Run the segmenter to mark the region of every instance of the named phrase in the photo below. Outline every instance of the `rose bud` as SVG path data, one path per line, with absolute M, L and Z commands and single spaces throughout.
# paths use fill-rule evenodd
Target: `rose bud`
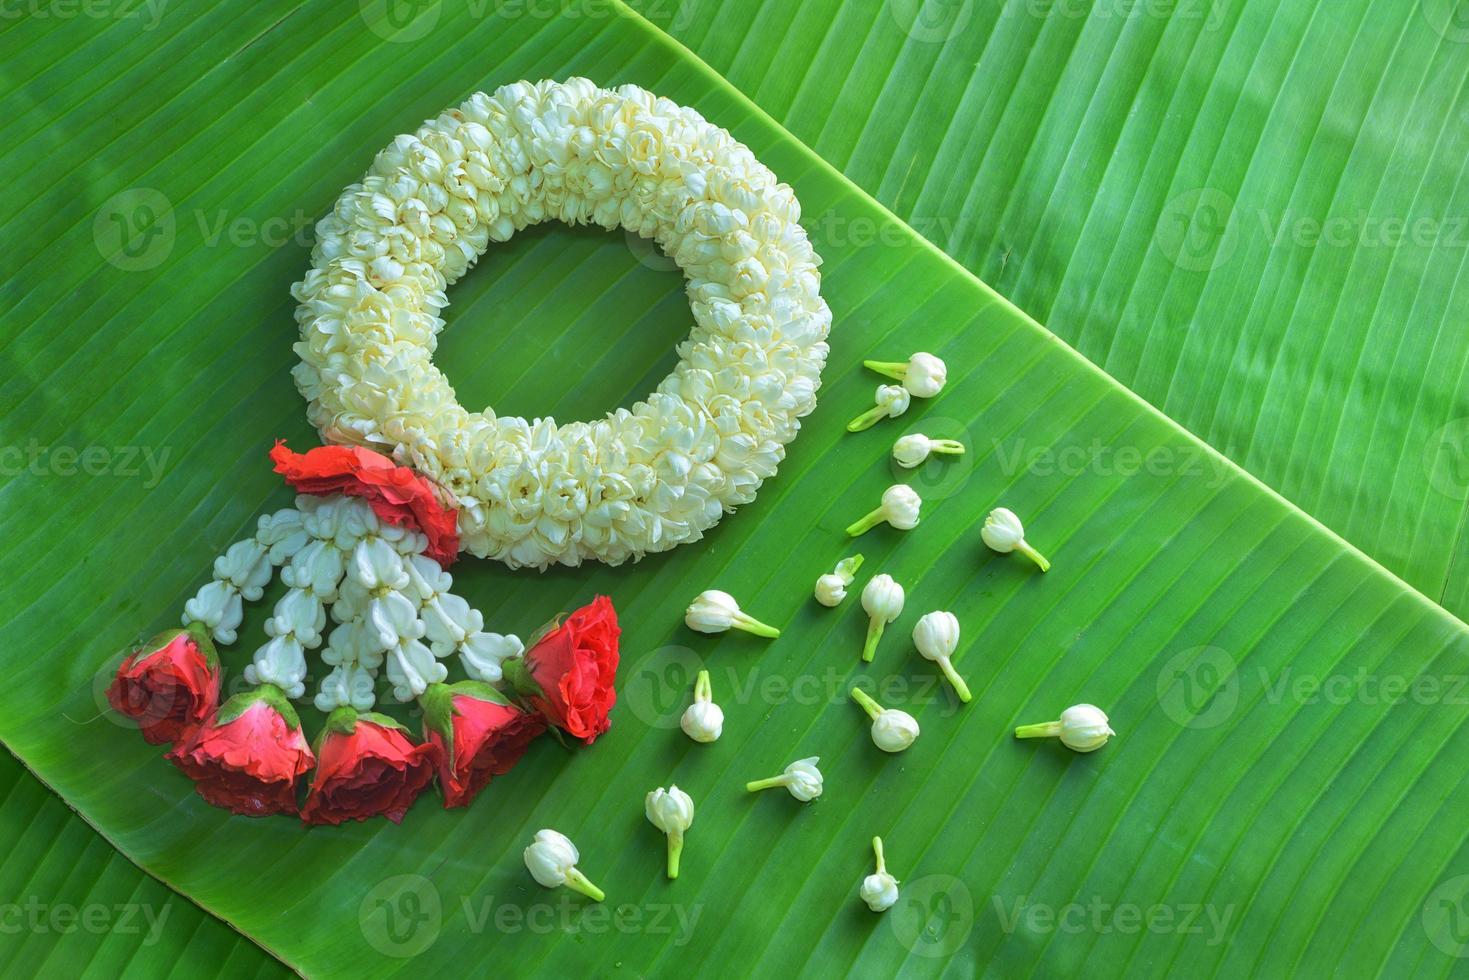
M 515 692 L 556 727 L 589 744 L 610 728 L 609 713 L 616 699 L 614 680 L 619 660 L 618 645 L 620 630 L 610 598 L 598 595 L 593 602 L 572 612 L 561 625 L 542 636 L 523 657 L 504 660 L 502 670 Z
M 493 777 L 507 773 L 524 753 L 533 739 L 545 731 L 545 720 L 512 704 L 496 689 L 480 681 L 462 681 L 452 685 L 432 684 L 419 700 L 424 710 L 425 738 L 434 751 L 445 808 L 465 806 Z
M 431 745 L 412 742 L 403 726 L 391 718 L 377 713 L 358 713 L 350 707 L 338 707 L 328 716 L 326 727 L 317 749 L 317 767 L 301 816 L 309 824 L 339 824 L 349 819 L 364 820 L 380 814 L 397 824 L 418 795 L 433 780 L 436 751 Z
M 276 813 L 297 813 L 296 787 L 298 779 L 316 763 L 302 731 L 299 718 L 282 692 L 270 684 L 230 697 L 190 740 L 175 747 L 167 757 L 196 783 L 196 790 L 207 802 L 242 815 L 261 816 Z
M 137 722 L 145 739 L 151 744 L 176 743 L 185 740 L 206 720 L 216 707 L 220 685 L 220 673 L 216 651 L 203 625 L 195 623 L 187 629 L 166 631 L 132 650 L 124 660 L 107 692 L 107 699 L 113 709 Z

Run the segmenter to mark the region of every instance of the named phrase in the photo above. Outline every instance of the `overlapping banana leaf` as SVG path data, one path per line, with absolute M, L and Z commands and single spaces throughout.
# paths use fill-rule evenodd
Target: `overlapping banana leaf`
M 723 972 L 1021 973 L 1448 974 L 1469 950 L 1458 916 L 1469 883 L 1462 770 L 1468 642 L 1463 625 L 1106 377 L 890 214 L 687 51 L 621 7 L 427 4 L 397 19 L 385 5 L 235 3 L 11 20 L 0 26 L 8 196 L 0 392 L 8 466 L 0 492 L 9 583 L 0 598 L 0 738 L 128 857 L 298 970 L 328 976 L 498 969 L 599 975 Z M 304 232 L 382 144 L 468 92 L 516 79 L 575 74 L 648 86 L 726 125 L 797 190 L 825 265 L 825 292 L 838 318 L 821 406 L 760 498 L 696 545 L 625 568 L 516 573 L 470 559 L 456 567 L 457 582 L 497 628 L 524 633 L 599 590 L 613 596 L 623 617 L 625 667 L 611 734 L 573 754 L 546 740 L 465 812 L 443 813 L 424 800 L 403 821 L 306 832 L 289 821 L 232 818 L 203 804 L 150 746 L 99 710 L 114 652 L 138 634 L 170 624 L 216 553 L 289 497 L 263 460 L 273 437 L 312 440 L 288 375 L 294 331 L 288 287 L 305 266 Z M 637 399 L 666 371 L 689 319 L 675 271 L 636 240 L 548 226 L 499 247 L 455 290 L 439 357 L 468 403 L 493 401 L 498 411 L 585 417 Z M 868 669 L 856 659 L 865 623 L 854 602 L 832 612 L 810 602 L 813 579 L 851 549 L 841 531 L 901 475 L 887 461 L 892 437 L 918 427 L 969 441 L 970 454 L 911 476 L 927 503 L 920 528 L 862 538 L 868 563 L 907 584 L 910 604 Z M 921 348 L 948 359 L 953 379 L 942 397 L 861 436 L 842 428 L 872 397 L 860 359 Z M 519 861 L 523 843 L 542 825 L 570 834 L 609 901 L 598 909 L 532 884 Z M 1009 729 L 1083 699 L 1107 707 L 1121 736 L 1092 757 L 1008 738 Z M 977 696 L 961 709 L 904 641 L 918 614 L 952 608 L 966 625 L 959 665 Z M 778 642 L 693 636 L 679 622 L 690 594 L 720 586 L 787 631 Z M 642 819 L 642 793 L 675 781 L 700 803 L 677 883 L 661 878 L 662 838 Z M 857 680 L 919 717 L 925 734 L 906 755 L 881 756 L 845 691 Z M 1056 565 L 1047 576 L 982 548 L 975 522 L 998 501 L 1017 509 Z M 729 722 L 719 744 L 694 746 L 675 727 L 698 665 L 708 666 Z M 777 795 L 746 796 L 743 781 L 820 754 L 829 789 L 809 808 Z M 905 900 L 882 917 L 856 901 L 872 834 L 883 834 Z M 1098 445 L 1123 466 L 1081 464 Z M 225 654 L 237 671 L 251 646 Z

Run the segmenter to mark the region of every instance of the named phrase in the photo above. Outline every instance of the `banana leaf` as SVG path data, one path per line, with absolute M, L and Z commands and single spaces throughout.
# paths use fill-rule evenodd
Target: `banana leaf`
M 1469 614 L 1469 565 L 1463 561 L 1469 454 L 1469 296 L 1459 285 L 1469 247 L 1463 162 L 1469 149 L 1469 31 L 1450 0 L 1403 3 L 1343 0 L 1322 4 L 1260 0 L 916 0 L 717 3 L 632 1 L 816 152 L 928 238 L 1117 379 L 1453 613 Z
M 1098 369 L 909 227 L 669 35 L 619 5 L 417 5 L 405 19 L 378 5 L 238 3 L 114 7 L 0 23 L 0 121 L 13 211 L 0 233 L 9 263 L 0 304 L 0 404 L 10 461 L 0 492 L 9 584 L 0 596 L 0 739 L 127 858 L 294 969 L 321 976 L 484 970 L 595 975 L 1020 973 L 1450 974 L 1469 947 L 1459 916 L 1469 877 L 1463 827 L 1465 625 Z M 149 745 L 101 709 L 101 693 L 127 641 L 171 624 L 217 553 L 290 497 L 263 459 L 273 439 L 313 440 L 288 374 L 295 331 L 288 288 L 306 265 L 310 225 L 391 137 L 471 92 L 518 79 L 574 75 L 647 86 L 725 125 L 796 189 L 824 265 L 824 291 L 837 316 L 821 400 L 775 480 L 698 544 L 627 567 L 522 572 L 468 559 L 455 568 L 457 586 L 497 628 L 522 634 L 599 591 L 613 596 L 625 627 L 620 698 L 609 735 L 576 753 L 544 740 L 465 812 L 419 803 L 402 822 L 307 830 L 284 818 L 251 821 L 207 807 Z M 676 272 L 638 240 L 548 225 L 496 247 L 454 291 L 439 357 L 466 403 L 493 402 L 498 411 L 585 418 L 640 398 L 668 368 L 690 321 Z M 918 529 L 871 531 L 859 550 L 907 586 L 910 603 L 869 667 L 857 659 L 866 623 L 855 602 L 827 611 L 810 600 L 815 577 L 854 549 L 841 530 L 904 477 L 927 501 Z M 900 358 L 921 348 L 949 361 L 950 387 L 897 421 L 855 436 L 843 424 L 872 401 L 863 357 Z M 598 907 L 533 884 L 519 853 L 541 826 L 568 833 L 609 901 Z M 946 607 L 965 624 L 958 664 L 976 697 L 960 707 L 905 640 L 918 614 Z M 1105 706 L 1120 737 L 1091 756 L 1010 738 L 1014 724 L 1047 720 L 1079 700 Z M 778 641 L 692 635 L 680 622 L 689 597 L 716 586 L 785 631 Z M 642 817 L 642 794 L 673 781 L 699 802 L 677 882 L 662 878 L 663 839 Z M 878 753 L 846 691 L 857 682 L 919 718 L 924 735 L 901 757 Z M 982 547 L 977 522 L 1001 502 L 1019 512 L 1054 568 L 1045 575 Z M 718 744 L 695 746 L 675 726 L 698 667 L 708 667 L 728 722 Z M 828 791 L 808 807 L 742 785 L 807 755 L 820 755 Z M 891 439 L 918 430 L 967 441 L 966 456 L 904 475 L 890 464 Z M 879 917 L 856 899 L 878 833 L 904 900 Z M 252 643 L 224 652 L 236 675 Z

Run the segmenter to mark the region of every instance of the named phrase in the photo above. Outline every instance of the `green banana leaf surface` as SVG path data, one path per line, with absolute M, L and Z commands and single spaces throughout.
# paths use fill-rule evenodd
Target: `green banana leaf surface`
M 16 962 L 26 968 L 318 975 L 508 970 L 516 975 L 1429 975 L 1463 972 L 1469 890 L 1463 623 L 1388 571 L 1428 573 L 1453 509 L 1436 501 L 1420 527 L 1425 550 L 1384 555 L 1333 517 L 1342 506 L 1277 495 L 1326 474 L 1403 477 L 1360 492 L 1428 506 L 1422 466 L 1405 448 L 1393 461 L 1293 463 L 1236 457 L 1254 476 L 1100 370 L 1004 297 L 1027 296 L 1031 312 L 1170 412 L 1173 406 L 1140 381 L 1202 345 L 1229 366 L 1230 339 L 1190 325 L 1211 288 L 1217 325 L 1283 352 L 1276 317 L 1218 325 L 1245 282 L 1301 315 L 1292 337 L 1315 351 L 1325 322 L 1357 347 L 1386 330 L 1350 319 L 1379 298 L 1337 296 L 1358 274 L 1302 286 L 1297 262 L 1343 256 L 1256 256 L 1204 272 L 1153 267 L 1158 197 L 1136 214 L 1093 172 L 1067 170 L 1065 141 L 1031 146 L 963 123 L 965 139 L 1007 160 L 996 180 L 929 132 L 905 136 L 892 120 L 914 119 L 885 79 L 916 71 L 865 15 L 871 41 L 854 46 L 847 5 L 821 18 L 802 5 L 774 45 L 756 45 L 783 98 L 736 80 L 757 58 L 723 46 L 718 9 L 700 4 L 644 13 L 613 3 L 376 3 L 42 7 L 53 15 L 0 20 L 0 150 L 7 162 L 9 214 L 1 223 L 0 413 L 7 466 L 0 484 L 8 585 L 0 594 L 0 739 L 71 808 L 38 783 L 12 777 L 11 796 L 34 800 L 46 841 L 25 837 L 24 818 L 0 810 L 16 844 L 0 878 L 51 900 L 176 906 L 194 938 L 171 933 L 143 953 L 114 931 L 82 945 L 27 931 Z M 567 751 L 545 738 L 465 811 L 443 812 L 430 795 L 397 826 L 385 822 L 306 830 L 287 818 L 249 820 L 207 807 L 162 756 L 105 709 L 104 687 L 129 641 L 174 623 L 214 556 L 291 498 L 264 458 L 274 438 L 315 442 L 291 379 L 292 284 L 307 266 L 311 225 L 393 136 L 470 93 L 526 77 L 637 83 L 700 111 L 736 135 L 798 192 L 835 316 L 820 406 L 755 504 L 729 516 L 704 541 L 629 566 L 510 572 L 498 564 L 461 560 L 456 585 L 497 630 L 527 634 L 598 592 L 614 598 L 625 632 L 613 729 L 590 748 Z M 547 225 L 495 247 L 452 293 L 438 358 L 466 402 L 500 412 L 590 418 L 650 391 L 691 323 L 677 270 L 637 238 Z M 1009 281 L 988 243 L 969 254 L 898 215 L 919 216 L 880 157 L 895 138 L 925 163 L 916 179 L 932 201 L 984 196 L 975 209 L 1036 241 Z M 1314 376 L 1286 372 L 1268 415 L 1322 414 L 1385 453 L 1398 426 L 1443 425 L 1462 395 L 1446 382 L 1420 393 L 1432 406 L 1374 386 L 1357 411 L 1387 427 L 1366 437 L 1329 397 L 1294 389 Z M 810 598 L 815 578 L 854 549 L 907 586 L 908 604 L 869 666 L 858 658 L 866 623 L 854 597 L 834 611 Z M 950 366 L 942 395 L 861 435 L 843 423 L 872 403 L 863 357 L 897 360 L 925 348 Z M 1145 70 L 1149 25 L 1038 27 L 1049 59 L 1090 67 L 1105 55 L 1067 55 L 1082 40 L 1117 46 L 1135 89 L 1164 85 L 1166 61 Z M 581 849 L 582 867 L 609 899 L 602 906 L 538 887 L 520 851 L 539 827 L 556 827 Z M 1025 112 L 1065 131 L 1106 101 L 1114 129 L 1132 119 L 1092 81 L 1039 71 Z M 1068 704 L 1105 706 L 1119 735 L 1106 749 L 1078 756 L 1053 743 L 1015 742 L 1016 723 L 1051 720 Z M 694 592 L 720 587 L 785 632 L 775 641 L 689 633 L 681 612 Z M 643 819 L 643 795 L 676 782 L 699 804 L 682 876 L 662 877 L 663 838 Z M 957 664 L 975 699 L 961 707 L 907 634 L 920 614 L 950 608 L 965 627 Z M 877 752 L 848 697 L 854 683 L 918 717 L 924 734 L 907 753 Z M 882 527 L 852 544 L 841 530 L 901 479 L 924 495 L 923 523 L 907 533 Z M 1030 538 L 1054 563 L 1048 574 L 982 547 L 977 525 L 993 505 L 1024 516 Z M 743 783 L 817 754 L 827 792 L 808 807 L 778 793 L 746 795 Z M 700 666 L 727 715 L 724 738 L 702 747 L 676 728 Z M 907 431 L 964 439 L 971 452 L 909 473 L 891 463 L 891 440 Z M 875 916 L 856 898 L 879 833 L 903 899 Z M 870 94 L 793 78 L 822 59 L 871 57 Z M 1297 25 L 1246 6 L 1230 24 L 1238 46 Z M 257 607 L 223 656 L 235 684 L 267 614 Z M 1016 78 L 975 78 L 975 99 L 1008 117 Z M 1158 169 L 1145 184 L 1166 204 L 1178 184 L 1177 159 L 1132 152 Z M 1204 407 L 1203 381 L 1183 377 L 1178 397 L 1208 413 L 1245 417 L 1256 402 Z M 1178 39 L 1193 87 L 1206 91 L 1217 65 Z M 1319 169 L 1272 150 L 1277 181 L 1315 180 Z M 1427 174 L 1441 152 L 1408 141 Z M 51 847 L 77 870 L 45 871 Z M 1210 153 L 1232 158 L 1228 124 Z M 823 102 L 839 146 L 823 147 Z M 854 97 L 872 122 L 834 109 Z M 1349 143 L 1336 149 L 1354 167 L 1368 167 Z M 1448 302 L 1425 278 L 1421 303 Z

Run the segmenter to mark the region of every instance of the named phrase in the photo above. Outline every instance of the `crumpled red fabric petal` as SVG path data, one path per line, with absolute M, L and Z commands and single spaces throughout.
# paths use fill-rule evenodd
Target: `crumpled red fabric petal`
M 422 532 L 428 539 L 427 555 L 446 568 L 458 557 L 457 511 L 442 503 L 433 483 L 411 469 L 395 464 L 386 456 L 359 446 L 320 446 L 301 454 L 289 450 L 283 441 L 278 441 L 269 453 L 276 469 L 296 491 L 314 495 L 344 494 L 365 499 L 380 519 Z

